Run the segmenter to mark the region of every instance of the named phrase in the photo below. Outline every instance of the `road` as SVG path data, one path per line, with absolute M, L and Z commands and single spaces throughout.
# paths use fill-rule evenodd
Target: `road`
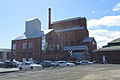
M 120 80 L 120 65 L 106 64 L 94 64 L 92 65 L 82 65 L 73 67 L 59 68 L 49 69 L 51 68 L 45 69 L 43 69 L 39 71 L 21 71 L 10 73 L 6 73 L 0 74 L 0 80 Z

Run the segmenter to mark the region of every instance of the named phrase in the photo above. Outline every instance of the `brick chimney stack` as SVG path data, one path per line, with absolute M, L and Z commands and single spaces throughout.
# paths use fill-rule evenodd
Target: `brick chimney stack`
M 51 8 L 49 8 L 48 11 L 48 25 L 49 29 L 52 29 L 51 20 Z

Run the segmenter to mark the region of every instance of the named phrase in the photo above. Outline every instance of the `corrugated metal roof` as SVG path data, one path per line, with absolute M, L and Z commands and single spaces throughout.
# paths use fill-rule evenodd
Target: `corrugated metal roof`
M 91 37 L 88 37 L 86 38 L 81 42 L 90 42 L 95 38 Z
M 89 50 L 88 49 L 87 45 L 83 45 L 81 46 L 68 46 L 64 47 L 64 50 L 87 50 L 85 49 Z
M 95 52 L 102 51 L 120 51 L 120 46 L 112 46 L 108 47 L 102 48 L 95 50 Z
M 61 29 L 59 30 L 55 30 L 55 32 L 63 32 L 76 30 L 80 30 L 84 28 L 82 25 L 82 27 L 80 26 L 73 26 L 73 27 Z
M 16 40 L 27 39 L 34 38 L 41 37 L 47 34 L 52 31 L 54 30 L 52 29 L 47 29 L 49 30 L 40 31 L 33 34 L 29 35 L 24 34 L 15 39 L 13 40 Z

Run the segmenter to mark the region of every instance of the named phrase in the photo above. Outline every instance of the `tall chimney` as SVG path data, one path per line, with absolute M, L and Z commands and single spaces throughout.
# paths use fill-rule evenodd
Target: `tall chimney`
M 52 29 L 51 22 L 51 8 L 49 8 L 48 11 L 48 25 L 49 29 Z

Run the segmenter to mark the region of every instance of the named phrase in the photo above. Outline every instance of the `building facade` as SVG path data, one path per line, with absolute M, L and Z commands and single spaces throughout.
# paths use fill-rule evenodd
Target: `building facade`
M 112 63 L 113 64 L 120 63 L 120 38 L 119 38 L 117 39 L 116 39 L 110 42 L 106 45 L 101 48 L 100 48 L 96 50 L 95 51 L 94 56 L 94 60 L 108 61 L 106 62 L 108 63 Z
M 0 52 L 0 61 L 11 60 L 11 49 L 2 49 L 1 47 Z
M 17 38 L 13 40 L 12 41 L 12 45 L 11 49 L 12 53 L 12 58 L 13 58 L 20 61 L 25 60 L 33 59 L 36 60 L 44 60 L 42 59 L 53 60 L 60 59 L 64 57 L 64 54 L 62 54 L 62 48 L 61 41 L 59 37 L 53 29 L 49 29 L 47 30 L 41 31 L 41 23 L 38 18 L 34 18 L 36 19 L 31 19 L 26 21 L 26 24 L 25 33 Z M 61 57 L 58 57 L 59 56 Z
M 12 45 L 11 49 L 13 58 L 14 58 L 21 61 L 23 59 L 34 59 L 41 60 L 39 59 L 56 60 L 64 59 L 69 60 L 75 60 L 79 61 L 84 60 L 92 60 L 92 58 L 93 50 L 97 49 L 97 44 L 94 38 L 93 37 L 89 37 L 89 32 L 87 28 L 87 21 L 85 17 L 82 18 L 80 17 L 68 19 L 54 22 L 51 25 L 51 11 L 49 8 L 49 29 L 47 30 L 41 31 L 41 23 L 38 18 L 27 20 L 25 26 L 25 33 L 17 38 L 13 40 L 12 41 Z
M 87 22 L 85 16 L 84 18 L 78 17 L 77 18 L 73 18 L 64 20 L 58 21 L 52 23 L 50 28 L 54 29 L 61 38 L 62 40 L 62 44 L 65 51 L 70 54 L 72 58 L 74 58 L 79 61 L 81 60 L 88 59 L 86 60 L 91 60 L 92 57 L 90 56 L 93 52 L 93 50 L 97 49 L 97 45 L 95 39 L 93 37 L 89 37 L 89 32 L 87 28 Z

